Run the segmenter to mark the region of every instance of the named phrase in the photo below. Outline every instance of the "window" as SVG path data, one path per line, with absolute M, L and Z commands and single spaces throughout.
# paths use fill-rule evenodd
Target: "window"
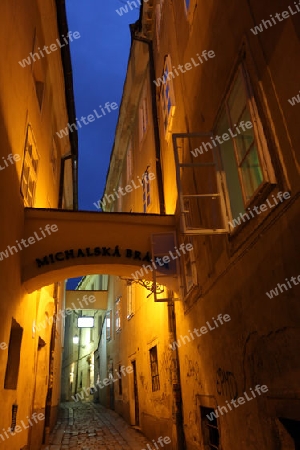
M 135 291 L 132 282 L 128 281 L 127 284 L 127 317 L 128 321 L 134 314 L 135 310 Z
M 244 67 L 240 66 L 221 109 L 216 128 L 214 132 L 173 134 L 174 153 L 176 166 L 176 175 L 181 216 L 182 233 L 193 235 L 208 235 L 229 233 L 229 221 L 245 212 L 246 208 L 260 202 L 258 195 L 267 193 L 270 188 L 276 181 L 262 125 Z
M 145 92 L 143 95 L 139 111 L 139 122 L 140 132 L 139 134 L 140 138 L 140 142 L 141 142 L 146 132 L 148 124 L 148 109 L 146 93 L 146 89 L 145 87 Z
M 143 212 L 146 213 L 151 203 L 150 187 L 150 183 L 148 170 L 147 169 L 143 175 L 142 181 L 143 185 Z
M 193 248 L 192 250 L 186 252 L 182 255 L 182 259 L 184 267 L 184 280 L 185 294 L 188 294 L 191 289 L 196 285 L 197 285 L 197 273 L 195 256 Z M 188 236 L 185 236 L 184 242 L 185 246 L 190 243 L 191 245 L 192 243 L 192 238 Z
M 205 448 L 214 450 L 218 450 L 220 448 L 219 440 L 220 442 L 219 436 L 219 432 L 217 420 L 214 414 L 215 410 L 211 408 L 200 406 L 202 430 L 203 441 Z M 210 418 L 206 417 L 210 415 Z
M 115 309 L 115 318 L 116 332 L 122 331 L 121 330 L 121 297 L 120 297 L 116 300 Z
M 127 183 L 130 183 L 132 179 L 132 174 L 133 170 L 132 163 L 132 144 L 130 143 L 128 147 L 126 158 L 126 167 L 127 179 Z
M 8 357 L 5 375 L 4 385 L 4 389 L 16 390 L 17 386 L 19 371 L 20 359 L 21 345 L 23 332 L 23 328 L 17 323 L 15 319 L 12 319 L 10 336 L 8 350 Z
M 274 178 L 273 170 L 268 160 L 267 147 L 265 137 L 248 81 L 246 72 L 244 67 L 240 66 L 223 106 L 216 128 L 216 135 L 222 136 L 229 131 L 232 138 L 223 143 L 219 147 L 223 167 L 226 179 L 226 185 L 229 197 L 232 217 L 236 217 L 239 213 L 243 213 L 261 189 Z
M 160 390 L 159 374 L 158 369 L 157 347 L 158 346 L 155 346 L 150 349 L 150 364 L 151 370 L 152 388 L 152 392 L 154 392 Z
M 21 192 L 23 196 L 24 200 L 25 206 L 30 207 L 34 206 L 34 197 L 36 188 L 38 164 L 39 160 L 37 152 L 35 140 L 32 131 L 31 126 L 28 126 L 27 133 L 23 166 L 21 181 Z
M 106 313 L 106 338 L 107 340 L 111 340 L 112 336 L 112 328 L 111 330 L 112 322 L 112 312 L 111 310 Z
M 164 81 L 161 86 L 160 99 L 162 110 L 163 123 L 165 135 L 166 137 L 172 126 L 172 122 L 175 110 L 175 103 L 173 83 L 173 79 L 175 76 L 171 69 L 172 68 L 170 55 L 165 58 L 165 62 L 163 74 L 163 79 Z

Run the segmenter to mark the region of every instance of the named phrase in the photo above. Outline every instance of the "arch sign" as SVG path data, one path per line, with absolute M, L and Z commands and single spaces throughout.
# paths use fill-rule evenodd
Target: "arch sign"
M 28 244 L 22 248 L 21 256 L 22 262 L 22 282 L 29 293 L 51 283 L 69 278 L 98 273 L 127 276 L 128 277 L 143 265 L 148 263 L 152 260 L 151 247 L 151 235 L 159 233 L 175 233 L 175 219 L 173 215 L 162 216 L 154 214 L 82 212 L 72 211 L 25 208 L 25 215 L 23 241 Z

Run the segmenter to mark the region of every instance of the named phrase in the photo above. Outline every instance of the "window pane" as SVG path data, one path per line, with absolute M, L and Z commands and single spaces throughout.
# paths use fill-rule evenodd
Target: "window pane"
M 247 129 L 245 127 L 245 131 L 241 130 L 243 129 L 239 127 L 240 135 L 235 129 L 233 134 L 237 134 L 237 137 L 234 138 L 236 143 L 237 150 L 238 156 L 238 161 L 241 162 L 241 161 L 245 156 L 250 147 L 254 140 L 254 132 L 253 128 Z M 249 111 L 247 107 L 243 113 L 243 114 L 239 122 L 240 124 L 242 120 L 244 123 L 251 120 L 250 112 Z
M 255 145 L 254 145 L 242 164 L 241 167 L 241 173 L 246 199 L 249 200 L 260 185 L 263 181 L 263 176 L 258 157 L 257 149 Z
M 238 216 L 240 212 L 244 212 L 245 211 L 241 187 L 239 179 L 238 170 L 234 149 L 233 140 L 228 140 L 223 143 L 220 147 L 221 159 L 222 159 L 223 167 L 226 177 L 226 184 L 228 191 L 229 196 L 232 215 L 234 217 Z M 226 132 L 228 132 L 229 127 L 229 122 L 226 115 L 225 110 L 223 110 L 216 131 L 216 135 L 221 135 Z
M 246 94 L 244 85 L 241 72 L 240 71 L 236 79 L 228 101 L 228 105 L 233 126 L 238 123 L 241 119 L 241 115 L 247 103 Z

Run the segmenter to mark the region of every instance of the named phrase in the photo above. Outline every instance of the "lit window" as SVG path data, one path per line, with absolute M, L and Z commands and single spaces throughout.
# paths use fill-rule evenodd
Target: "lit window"
M 151 370 L 152 388 L 152 392 L 154 392 L 160 390 L 160 385 L 158 367 L 157 347 L 158 346 L 155 346 L 150 349 L 150 366 Z
M 143 181 L 142 179 L 143 185 L 143 212 L 146 213 L 151 203 L 150 185 L 149 174 L 147 170 L 143 175 Z
M 140 107 L 139 112 L 139 118 L 140 136 L 140 140 L 141 142 L 146 132 L 148 124 L 148 110 L 146 92 L 143 96 Z
M 194 251 L 193 249 L 189 251 L 187 251 L 182 255 L 182 259 L 184 267 L 184 276 L 185 294 L 188 294 L 191 289 L 195 286 L 197 285 L 197 274 L 196 263 Z M 188 236 L 185 236 L 184 241 L 185 246 L 188 244 L 192 244 L 192 238 Z
M 25 206 L 30 207 L 34 206 L 34 197 L 36 188 L 38 164 L 39 160 L 38 156 L 34 137 L 32 131 L 31 126 L 28 126 L 27 133 L 23 166 L 21 181 L 21 192 L 23 196 L 24 200 Z
M 205 448 L 213 450 L 218 450 L 220 447 L 220 442 L 218 425 L 216 417 L 214 415 L 215 410 L 211 408 L 205 407 L 200 407 L 202 431 L 204 447 Z
M 171 70 L 172 68 L 171 59 L 169 55 L 168 55 L 165 60 L 163 75 L 163 79 L 164 81 L 161 86 L 160 98 L 162 110 L 163 123 L 165 135 L 170 131 L 175 110 L 175 101 L 173 83 L 173 78 L 175 78 L 174 74 Z
M 112 321 L 112 312 L 111 310 L 106 313 L 106 339 L 109 340 L 112 338 L 112 331 L 111 327 Z
M 116 300 L 115 309 L 115 318 L 116 332 L 119 332 L 121 329 L 121 297 L 120 297 Z
M 219 146 L 221 157 L 226 178 L 226 184 L 229 197 L 232 216 L 235 217 L 240 213 L 245 211 L 245 209 L 254 198 L 257 193 L 262 189 L 263 185 L 270 181 L 272 177 L 272 168 L 268 162 L 267 147 L 265 138 L 254 100 L 253 95 L 249 96 L 250 88 L 244 68 L 240 67 L 231 87 L 230 91 L 225 101 L 216 129 L 216 135 L 223 136 L 230 128 L 234 136 Z M 248 127 L 244 126 L 247 122 Z
M 128 281 L 127 284 L 127 319 L 129 319 L 134 315 L 135 309 L 135 291 L 132 282 Z

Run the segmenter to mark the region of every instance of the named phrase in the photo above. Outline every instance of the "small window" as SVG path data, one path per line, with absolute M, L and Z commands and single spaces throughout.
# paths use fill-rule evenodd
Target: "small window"
M 143 212 L 146 213 L 151 203 L 151 202 L 150 183 L 148 170 L 143 175 L 142 184 L 143 182 Z
M 135 290 L 133 285 L 132 282 L 128 281 L 127 284 L 127 319 L 129 319 L 134 315 L 135 309 Z
M 175 100 L 173 82 L 173 78 L 175 78 L 175 74 L 171 71 L 172 67 L 171 60 L 169 54 L 165 59 L 163 74 L 163 82 L 161 86 L 160 100 L 162 111 L 163 125 L 166 138 L 170 130 L 171 130 L 173 117 L 175 112 Z
M 120 297 L 116 300 L 115 309 L 115 318 L 116 332 L 122 331 L 121 330 L 121 297 Z
M 193 249 L 189 251 L 187 251 L 182 255 L 182 259 L 184 267 L 184 276 L 185 294 L 188 294 L 193 287 L 197 285 L 197 274 L 196 263 L 194 251 Z M 185 236 L 184 241 L 185 246 L 188 244 L 192 244 L 192 238 L 188 236 Z
M 8 357 L 5 375 L 4 389 L 16 390 L 17 388 L 20 360 L 21 345 L 23 332 L 23 328 L 17 323 L 15 319 L 12 319 L 10 336 L 8 350 Z
M 112 336 L 112 328 L 111 330 L 112 324 L 112 312 L 111 310 L 106 313 L 106 338 L 107 340 L 111 340 Z
M 157 346 L 155 346 L 150 349 L 150 366 L 151 370 L 152 388 L 152 392 L 154 392 L 160 390 L 160 383 L 159 378 L 158 363 L 157 350 Z
M 206 407 L 200 407 L 201 416 L 202 432 L 204 447 L 206 449 L 216 450 L 220 449 L 220 441 L 218 425 L 214 409 Z
M 21 192 L 23 196 L 24 200 L 25 206 L 30 207 L 34 207 L 34 199 L 36 187 L 38 166 L 39 160 L 35 140 L 32 131 L 31 126 L 28 126 L 27 133 L 23 166 L 21 181 Z

